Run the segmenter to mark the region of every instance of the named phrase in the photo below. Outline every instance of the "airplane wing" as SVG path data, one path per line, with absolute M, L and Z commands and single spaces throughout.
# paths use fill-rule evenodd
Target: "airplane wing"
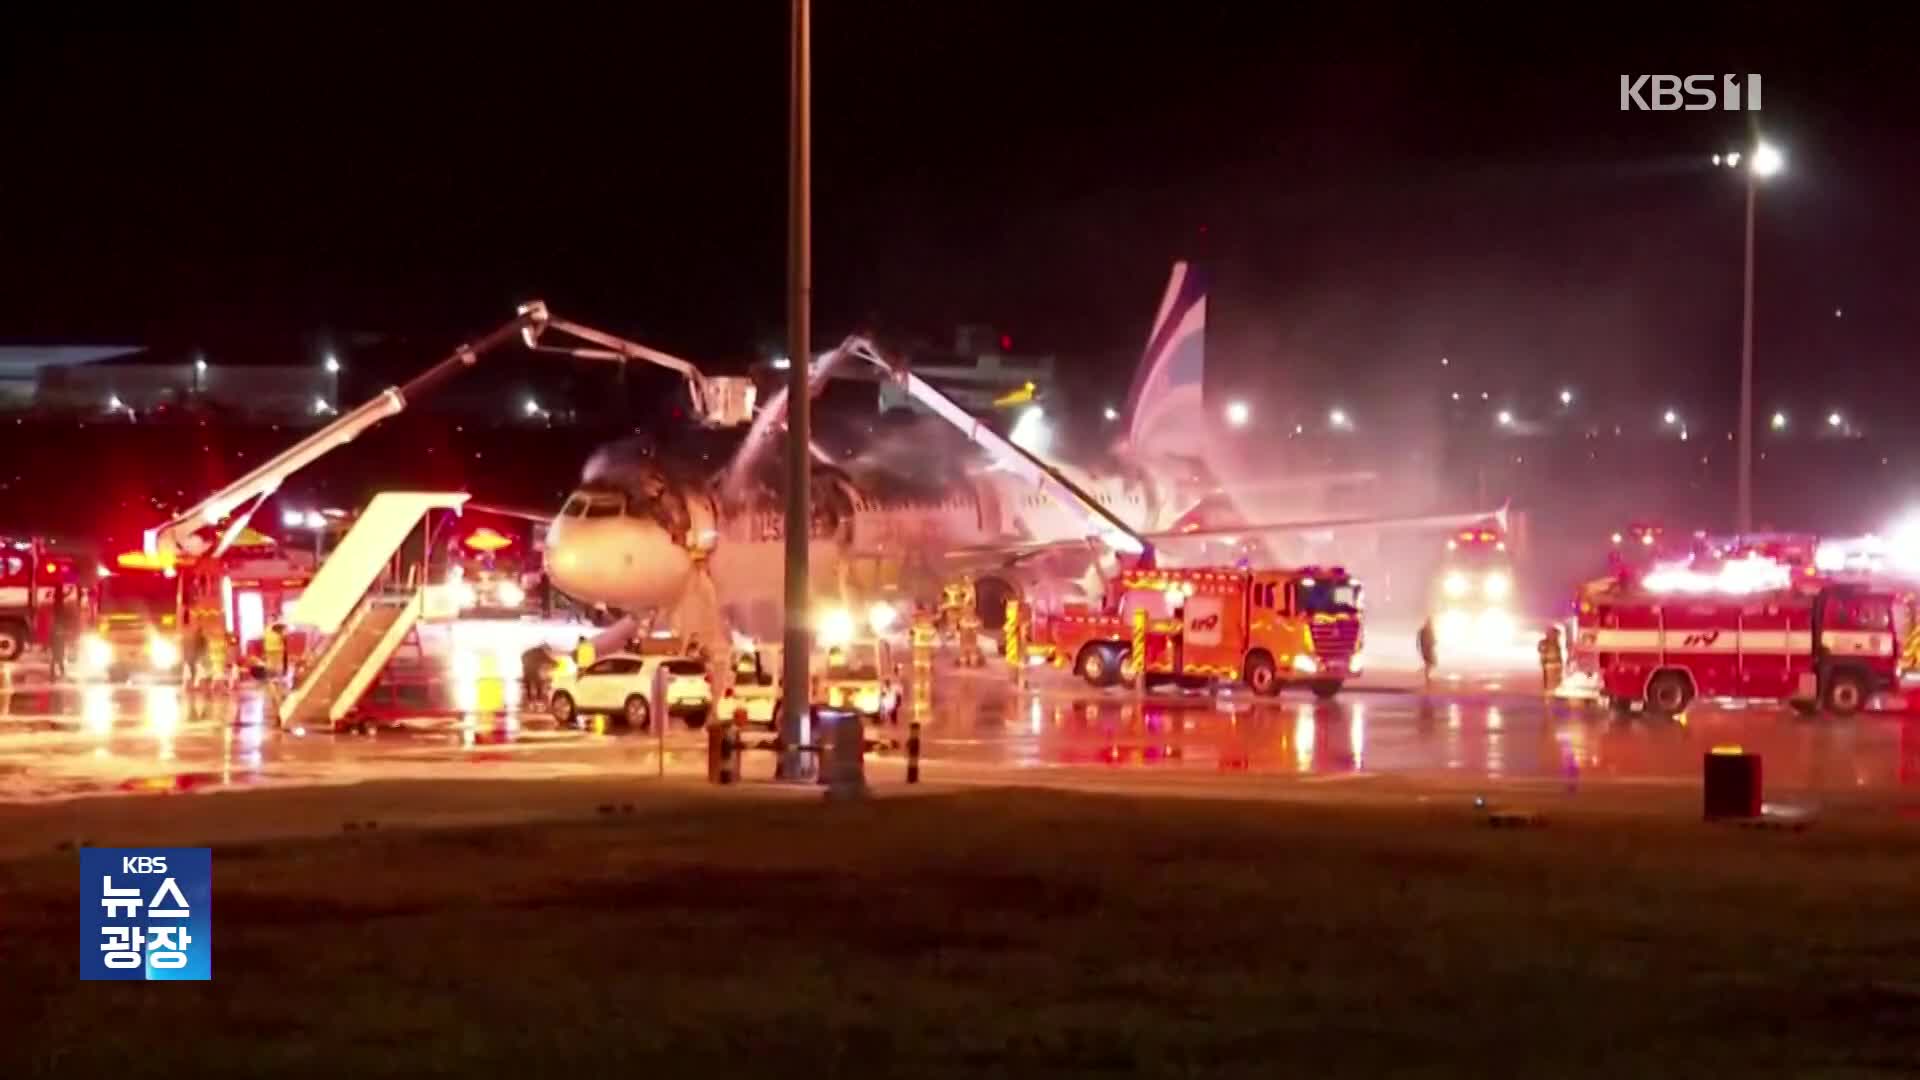
M 1382 529 L 1457 528 L 1494 520 L 1505 531 L 1511 504 L 1504 504 L 1495 510 L 1451 514 L 1386 517 L 1356 517 L 1241 524 L 1142 534 L 1145 539 L 1158 543 L 1234 536 L 1316 532 L 1344 529 Z M 1043 554 L 1090 547 L 1091 541 L 1084 538 L 979 545 L 950 549 L 944 553 L 947 559 L 961 562 L 976 561 L 981 565 L 1012 565 Z
M 1340 529 L 1380 529 L 1455 528 L 1496 521 L 1502 530 L 1506 530 L 1510 504 L 1504 504 L 1495 510 L 1453 514 L 1366 518 L 1359 517 L 1229 525 L 1144 534 L 1147 539 L 1158 542 L 1236 536 L 1240 535 L 1330 531 Z

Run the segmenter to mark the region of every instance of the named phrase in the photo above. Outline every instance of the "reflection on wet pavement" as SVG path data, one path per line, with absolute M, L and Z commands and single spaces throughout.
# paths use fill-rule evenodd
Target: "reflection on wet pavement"
M 1289 694 L 1273 700 L 1237 695 L 1137 699 L 1125 690 L 1094 692 L 1075 684 L 1046 680 L 1037 692 L 1016 692 L 1002 677 L 940 678 L 923 740 L 930 770 L 942 761 L 1036 777 L 1034 770 L 1080 768 L 1120 776 L 1171 771 L 1327 778 L 1372 774 L 1550 781 L 1694 782 L 1707 749 L 1736 744 L 1764 755 L 1768 790 L 1813 793 L 1863 789 L 1920 789 L 1920 717 L 1869 714 L 1853 720 L 1807 719 L 1772 709 L 1701 709 L 1671 721 L 1615 717 L 1603 711 L 1530 695 L 1441 687 L 1434 694 L 1350 692 L 1328 703 Z M 216 697 L 185 695 L 173 687 L 39 686 L 0 689 L 0 800 L 29 800 L 96 792 L 167 792 L 267 784 L 337 784 L 379 779 L 524 778 L 594 775 L 699 775 L 705 770 L 705 736 L 674 725 L 664 736 L 611 730 L 603 719 L 563 730 L 541 715 L 418 721 L 366 735 L 278 730 L 264 695 L 251 691 Z

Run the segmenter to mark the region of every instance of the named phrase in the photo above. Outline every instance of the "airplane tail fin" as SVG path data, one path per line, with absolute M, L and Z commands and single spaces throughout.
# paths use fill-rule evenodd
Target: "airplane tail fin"
M 1194 456 L 1201 453 L 1207 426 L 1202 422 L 1207 300 L 1203 282 L 1187 261 L 1176 262 L 1153 324 L 1127 399 L 1122 447 L 1134 457 Z

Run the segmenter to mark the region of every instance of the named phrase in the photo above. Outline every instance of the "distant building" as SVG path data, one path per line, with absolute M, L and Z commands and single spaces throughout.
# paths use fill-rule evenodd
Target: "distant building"
M 981 324 L 958 326 L 951 351 L 920 349 L 913 354 L 912 370 L 972 413 L 985 414 L 995 409 L 995 402 L 1010 395 L 1030 394 L 1032 400 L 1044 402 L 1052 413 L 1060 411 L 1055 373 L 1056 358 L 1050 355 L 1027 355 L 1012 353 L 1012 340 Z M 879 401 L 881 411 L 912 406 L 903 388 L 887 383 L 882 385 Z
M 50 346 L 0 346 L 0 410 L 14 411 L 32 409 L 36 402 L 43 372 L 61 370 L 135 354 L 141 350 L 138 346 L 110 345 L 54 345 Z
M 46 365 L 38 369 L 31 405 L 39 410 L 62 412 L 106 412 L 126 409 L 140 415 L 168 407 L 200 406 L 256 420 L 279 421 L 330 414 L 339 408 L 339 376 L 320 366 L 233 366 L 196 363 L 157 364 L 114 358 L 63 366 Z

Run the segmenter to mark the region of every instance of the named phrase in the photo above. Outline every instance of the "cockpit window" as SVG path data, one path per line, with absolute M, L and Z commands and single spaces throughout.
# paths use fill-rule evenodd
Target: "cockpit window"
M 584 506 L 581 516 L 589 518 L 602 518 L 619 516 L 624 512 L 626 500 L 622 495 L 615 493 L 590 493 L 582 497 Z
M 578 517 L 583 515 L 586 505 L 586 501 L 584 497 L 577 494 L 568 498 L 562 508 L 561 516 Z

